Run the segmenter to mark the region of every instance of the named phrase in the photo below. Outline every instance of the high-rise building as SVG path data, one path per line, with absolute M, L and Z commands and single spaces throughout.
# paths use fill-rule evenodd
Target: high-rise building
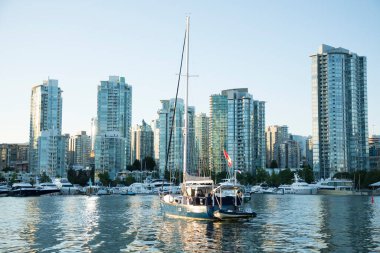
M 322 44 L 317 53 L 311 56 L 312 62 L 312 112 L 313 134 L 313 169 L 317 178 L 325 178 L 333 176 L 336 172 L 352 172 L 358 170 L 368 169 L 369 165 L 368 160 L 368 138 L 367 107 L 367 96 L 366 57 L 361 56 L 342 48 L 336 48 Z
M 132 111 L 132 87 L 126 83 L 124 77 L 114 76 L 110 76 L 108 81 L 102 81 L 98 88 L 97 111 L 97 134 L 95 142 L 95 167 L 96 173 L 108 172 L 111 178 L 115 178 L 118 172 L 126 169 L 126 165 L 130 165 L 130 134 Z
M 58 80 L 49 79 L 44 81 L 42 85 L 38 85 L 32 88 L 31 101 L 30 126 L 29 153 L 29 165 L 30 171 L 36 175 L 41 175 L 44 171 L 49 177 L 63 176 L 67 168 L 65 154 L 67 143 L 66 136 L 61 136 L 62 120 L 62 99 L 61 95 L 62 91 L 58 86 Z
M 195 116 L 195 139 L 196 151 L 197 163 L 196 167 L 197 167 L 201 175 L 209 175 L 209 122 L 209 118 L 205 113 L 201 113 Z
M 288 126 L 284 125 L 282 126 L 275 125 L 271 126 L 267 126 L 265 134 L 266 138 L 266 165 L 268 168 L 271 166 L 272 160 L 276 162 L 278 167 L 280 161 L 278 149 L 280 144 L 289 139 L 288 128 Z
M 3 143 L 5 144 L 0 144 L 0 171 L 6 168 L 11 168 L 16 170 L 17 171 L 27 171 L 28 169 L 28 161 L 29 145 L 27 144 L 7 144 Z
M 278 167 L 281 168 L 299 168 L 300 166 L 300 151 L 299 144 L 297 141 L 291 140 L 285 140 L 284 142 L 280 143 L 278 147 L 279 157 Z
M 73 166 L 82 168 L 83 169 L 90 167 L 91 142 L 91 137 L 86 134 L 86 131 L 82 131 L 77 134 L 73 136 L 70 137 L 69 144 L 69 152 L 70 160 L 69 167 L 73 167 Z
M 226 149 L 227 133 L 227 113 L 228 109 L 227 96 L 218 94 L 210 95 L 209 104 L 210 113 L 209 124 L 209 167 L 211 172 L 218 173 L 226 171 L 227 165 L 222 151 Z
M 254 100 L 253 103 L 254 107 L 253 118 L 253 148 L 254 170 L 257 168 L 265 168 L 266 160 L 266 150 L 265 127 L 265 102 L 263 101 Z
M 170 148 L 167 163 L 167 170 L 178 173 L 178 172 L 183 170 L 184 134 L 184 103 L 182 98 L 178 98 L 177 103 L 175 116 L 173 122 L 173 116 L 175 101 L 175 99 L 165 100 L 161 100 L 162 108 L 158 111 L 159 117 L 158 121 L 159 129 L 159 172 L 161 177 L 163 177 L 165 170 L 166 159 L 169 146 L 170 133 L 173 125 L 173 130 L 170 144 Z M 194 125 L 195 107 L 188 106 L 188 112 L 189 121 L 188 126 L 188 159 L 187 163 L 188 167 L 186 171 L 190 174 L 196 173 L 195 160 L 195 142 Z
M 154 156 L 154 134 L 150 125 L 146 124 L 147 123 L 143 120 L 141 125 L 136 125 L 132 128 L 131 143 L 131 157 L 132 157 L 131 161 L 139 160 L 141 163 L 146 157 L 150 157 L 153 158 Z
M 309 165 L 312 169 L 313 163 L 313 147 L 312 136 L 309 136 L 306 141 L 306 157 L 307 165 Z
M 218 173 L 217 161 L 226 164 L 223 156 L 223 149 L 226 149 L 233 161 L 233 168 L 252 173 L 254 172 L 256 168 L 265 166 L 265 103 L 261 101 L 257 101 L 253 99 L 252 95 L 248 93 L 248 88 L 222 90 L 221 95 L 214 95 L 210 97 L 210 159 L 216 159 L 216 161 L 210 161 L 211 169 Z M 223 143 L 221 138 L 226 138 Z M 218 126 L 218 120 L 220 125 Z
M 380 170 L 380 135 L 371 135 L 369 138 L 369 158 L 370 168 L 371 170 L 375 169 Z
M 152 120 L 150 125 L 153 132 L 153 158 L 154 158 L 157 165 L 159 164 L 159 147 L 160 143 L 159 141 L 160 137 L 159 120 L 157 119 L 153 120 Z

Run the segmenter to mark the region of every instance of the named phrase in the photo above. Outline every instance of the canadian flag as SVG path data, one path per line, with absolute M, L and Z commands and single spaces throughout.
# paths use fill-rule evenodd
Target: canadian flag
M 227 150 L 223 150 L 225 158 L 226 158 L 228 165 L 228 167 L 232 167 L 232 160 L 226 151 Z

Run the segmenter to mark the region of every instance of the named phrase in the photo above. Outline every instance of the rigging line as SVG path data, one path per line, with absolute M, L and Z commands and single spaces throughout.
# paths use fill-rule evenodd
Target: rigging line
M 176 113 L 177 101 L 179 89 L 179 84 L 180 84 L 183 61 L 183 58 L 185 49 L 185 45 L 186 41 L 187 31 L 185 31 L 182 53 L 181 57 L 181 61 L 180 65 L 179 74 L 177 85 L 176 95 L 175 100 L 173 116 L 172 121 L 172 125 L 170 131 L 169 142 L 167 152 L 166 154 L 165 167 L 164 171 L 166 171 L 168 163 L 169 154 L 171 145 L 171 141 L 174 127 L 175 113 Z M 170 111 L 170 108 L 169 109 Z

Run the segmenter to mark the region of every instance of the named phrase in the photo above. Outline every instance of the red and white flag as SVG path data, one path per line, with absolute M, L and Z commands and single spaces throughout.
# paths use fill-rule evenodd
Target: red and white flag
M 225 158 L 226 158 L 228 165 L 228 167 L 232 167 L 232 160 L 226 151 L 227 150 L 223 150 Z

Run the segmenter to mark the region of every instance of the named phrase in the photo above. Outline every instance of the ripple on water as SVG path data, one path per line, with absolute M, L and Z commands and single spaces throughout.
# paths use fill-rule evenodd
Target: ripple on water
M 0 233 L 0 252 L 203 252 L 315 252 L 324 251 L 328 252 L 339 251 L 380 251 L 380 197 L 375 197 L 375 203 L 371 204 L 368 197 L 355 196 L 351 197 L 278 195 L 254 195 L 249 205 L 259 214 L 257 218 L 248 221 L 230 222 L 195 221 L 162 217 L 157 196 L 104 196 L 100 197 L 74 196 L 62 196 L 39 198 L 0 198 L 2 218 Z

